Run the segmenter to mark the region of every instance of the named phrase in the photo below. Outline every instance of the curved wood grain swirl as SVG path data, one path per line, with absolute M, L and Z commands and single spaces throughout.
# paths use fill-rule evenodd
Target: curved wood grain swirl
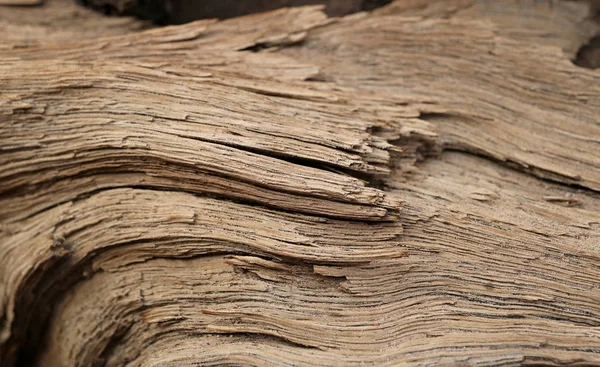
M 600 197 L 598 193 L 600 172 L 598 74 L 572 65 L 572 40 L 581 41 L 593 28 L 581 3 L 558 3 L 551 14 L 533 6 L 520 13 L 509 0 L 503 8 L 473 1 L 398 1 L 388 7 L 339 19 L 328 19 L 318 7 L 288 9 L 219 22 L 207 21 L 114 36 L 118 30 L 99 39 L 38 42 L 9 39 L 0 45 L 0 299 L 0 365 L 78 366 L 311 365 L 329 366 L 468 365 L 600 365 Z M 542 36 L 523 25 L 526 18 L 548 33 L 543 46 L 531 46 Z

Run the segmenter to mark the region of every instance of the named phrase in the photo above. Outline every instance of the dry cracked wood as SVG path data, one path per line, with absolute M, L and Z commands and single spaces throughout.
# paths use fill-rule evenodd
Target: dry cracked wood
M 290 9 L 219 22 L 206 21 L 78 43 L 31 44 L 27 49 L 15 48 L 9 39 L 0 58 L 0 259 L 0 361 L 2 365 L 78 366 L 267 365 L 600 365 L 600 127 L 599 74 L 571 65 L 573 41 L 590 30 L 579 5 L 556 3 L 552 22 L 545 8 L 533 7 L 520 14 L 551 30 L 542 47 L 531 44 L 540 34 L 506 21 L 517 15 L 512 7 L 485 6 L 485 2 L 446 2 L 451 10 L 440 11 L 439 2 L 400 1 L 378 11 L 335 20 L 327 19 L 318 7 Z M 474 13 L 492 14 L 490 20 L 473 20 Z
M 25 49 L 16 46 L 8 40 L 4 47 L 11 49 L 3 52 L 3 59 L 11 59 L 17 62 L 21 60 L 47 60 L 51 59 L 96 61 L 100 59 L 111 59 L 166 67 L 178 67 L 182 62 L 188 67 L 207 68 L 232 72 L 239 72 L 256 76 L 287 80 L 304 80 L 317 74 L 319 68 L 279 55 L 265 55 L 243 50 L 259 47 L 278 47 L 301 42 L 307 35 L 306 31 L 329 21 L 319 6 L 287 9 L 220 22 L 213 20 L 200 20 L 196 22 L 176 27 L 168 27 L 116 37 L 106 37 L 74 43 L 52 43 L 41 46 L 34 44 Z M 192 78 L 194 74 L 186 70 L 179 70 Z M 164 56 L 167 51 L 171 58 L 166 62 Z
M 341 85 L 386 92 L 392 97 L 414 94 L 431 98 L 430 106 L 423 110 L 423 118 L 433 123 L 441 135 L 440 143 L 449 148 L 468 150 L 517 165 L 540 177 L 600 191 L 600 126 L 597 121 L 600 111 L 600 74 L 575 66 L 556 48 L 536 45 L 516 39 L 501 37 L 491 23 L 460 18 L 442 19 L 407 18 L 400 22 L 397 15 L 378 16 L 357 15 L 314 30 L 302 46 L 283 50 L 303 60 L 310 61 L 322 67 L 320 78 Z
M 498 1 L 476 0 L 413 0 L 411 1 L 398 1 L 387 7 L 377 10 L 376 14 L 385 15 L 400 14 L 404 16 L 416 16 L 430 18 L 447 18 L 490 21 L 496 25 L 495 32 L 501 36 L 516 39 L 527 43 L 560 47 L 570 59 L 574 59 L 579 48 L 600 31 L 598 23 L 593 20 L 592 1 L 516 1 L 506 0 Z
M 8 76 L 1 81 L 7 103 L 1 110 L 9 122 L 3 126 L 2 180 L 4 197 L 14 203 L 17 197 L 24 201 L 3 213 L 2 219 L 19 219 L 105 186 L 97 186 L 96 176 L 108 186 L 133 185 L 151 185 L 154 178 L 165 182 L 159 186 L 185 188 L 185 180 L 190 191 L 216 194 L 276 206 L 287 210 L 358 219 L 382 219 L 397 208 L 396 201 L 377 189 L 368 187 L 361 179 L 327 170 L 346 170 L 369 175 L 386 174 L 389 143 L 369 133 L 377 124 L 335 113 L 335 104 L 326 112 L 319 103 L 288 104 L 285 99 L 263 96 L 251 90 L 256 81 L 249 78 L 241 81 L 216 74 L 195 72 L 196 78 L 183 77 L 171 68 L 136 67 L 132 64 L 63 62 L 60 69 L 55 69 L 52 62 L 5 63 L 0 66 Z M 105 180 L 102 175 L 137 173 L 133 181 Z M 273 83 L 273 93 L 302 99 L 303 95 L 295 95 L 284 86 Z M 334 96 L 306 91 L 306 98 L 327 101 L 335 100 Z M 21 71 L 14 79 L 8 74 L 17 66 Z M 21 89 L 24 82 L 29 87 L 25 92 Z M 108 96 L 106 90 L 119 91 Z

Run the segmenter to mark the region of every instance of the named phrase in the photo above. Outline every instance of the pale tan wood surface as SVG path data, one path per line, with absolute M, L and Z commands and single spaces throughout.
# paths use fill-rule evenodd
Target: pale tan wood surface
M 340 19 L 328 19 L 319 7 L 288 9 L 218 22 L 212 20 L 88 40 L 39 42 L 20 48 L 23 39 L 2 40 L 0 62 L 0 360 L 3 365 L 77 366 L 312 365 L 332 366 L 463 365 L 600 365 L 600 73 L 572 65 L 573 50 L 594 30 L 581 3 L 556 3 L 552 9 L 527 5 L 521 13 L 507 0 L 504 7 L 475 2 L 399 1 L 385 8 Z M 518 25 L 534 18 L 535 29 Z

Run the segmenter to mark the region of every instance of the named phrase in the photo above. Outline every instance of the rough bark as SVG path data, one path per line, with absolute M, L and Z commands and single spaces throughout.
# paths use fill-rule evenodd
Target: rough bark
M 504 1 L 502 7 L 479 2 L 399 1 L 378 11 L 329 20 L 319 7 L 288 9 L 219 22 L 206 20 L 185 25 L 64 43 L 53 37 L 18 48 L 24 39 L 6 38 L 0 63 L 0 364 L 53 366 L 278 365 L 600 365 L 600 73 L 573 65 L 575 51 L 596 31 L 583 3 L 557 3 L 551 8 Z

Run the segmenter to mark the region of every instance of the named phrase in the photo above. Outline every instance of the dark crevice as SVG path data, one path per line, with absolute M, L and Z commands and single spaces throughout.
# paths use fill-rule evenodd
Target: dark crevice
M 54 300 L 66 291 L 75 282 L 84 267 L 73 266 L 72 260 L 69 253 L 65 253 L 60 258 L 52 259 L 44 264 L 43 268 L 38 268 L 21 286 L 17 294 L 22 295 L 16 300 L 15 311 L 15 318 L 13 322 L 11 341 L 14 347 L 18 349 L 16 366 L 34 366 L 36 357 L 43 349 L 43 330 L 46 330 L 49 319 L 54 310 L 55 302 L 47 302 L 50 300 Z
M 268 1 L 256 0 L 222 0 L 218 1 L 212 0 L 203 1 L 183 0 L 76 0 L 82 5 L 100 12 L 106 15 L 116 15 L 133 16 L 140 19 L 152 21 L 155 25 L 184 24 L 195 20 L 215 18 L 224 19 L 270 11 L 285 7 L 313 5 L 324 5 L 324 11 L 331 17 L 343 16 L 361 11 L 370 11 L 388 4 L 393 0 L 272 0 Z
M 308 78 L 305 79 L 305 81 L 312 82 L 333 82 L 333 80 L 323 73 L 319 72 L 318 73 L 308 77 Z
M 439 120 L 454 119 L 458 117 L 458 115 L 457 114 L 438 112 L 420 112 L 419 116 L 419 120 L 420 119 L 430 122 L 436 122 L 434 121 Z M 465 116 L 460 116 L 463 117 Z
M 257 53 L 265 49 L 269 48 L 269 46 L 267 44 L 263 43 L 256 43 L 254 45 L 239 49 L 238 51 L 248 51 L 252 52 Z
M 134 16 L 140 19 L 152 21 L 156 25 L 161 26 L 168 25 L 171 14 L 171 0 L 137 0 L 133 1 L 119 0 L 75 0 L 80 4 L 102 13 L 108 16 L 124 15 L 125 16 Z
M 121 324 L 110 338 L 101 354 L 92 367 L 98 367 L 105 366 L 108 359 L 116 348 L 119 346 L 123 338 L 129 331 L 134 326 L 131 324 Z
M 600 34 L 591 39 L 585 44 L 581 47 L 577 53 L 575 60 L 573 61 L 575 65 L 586 68 L 592 69 L 596 69 L 600 68 Z
M 590 39 L 584 44 L 580 46 L 573 63 L 578 66 L 591 69 L 596 69 L 600 68 L 600 32 Z M 594 22 L 597 27 L 596 29 L 600 30 L 600 1 L 596 0 L 588 0 L 590 7 L 590 12 L 589 21 Z
M 414 160 L 414 163 L 419 163 L 430 158 L 439 156 L 441 149 L 440 145 L 433 139 L 425 137 L 411 136 L 407 137 L 402 137 L 396 140 L 390 141 L 390 144 L 403 148 L 403 152 L 391 152 L 390 156 L 391 166 L 394 167 L 399 160 L 408 159 Z
M 364 0 L 362 7 L 362 10 L 366 11 L 370 11 L 384 6 L 392 2 L 394 0 Z

